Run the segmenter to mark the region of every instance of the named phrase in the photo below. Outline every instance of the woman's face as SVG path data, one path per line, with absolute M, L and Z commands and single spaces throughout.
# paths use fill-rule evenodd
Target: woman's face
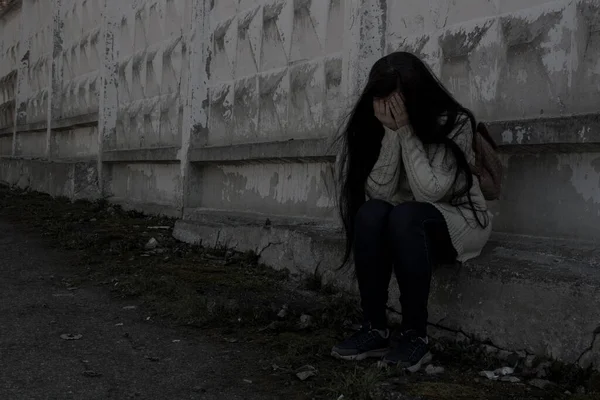
M 378 103 L 382 102 L 385 104 L 389 104 L 389 103 L 394 95 L 399 95 L 399 96 L 403 103 L 405 102 L 405 98 L 399 90 L 395 90 L 390 93 L 384 96 L 379 97 L 375 96 L 373 97 L 374 103 Z

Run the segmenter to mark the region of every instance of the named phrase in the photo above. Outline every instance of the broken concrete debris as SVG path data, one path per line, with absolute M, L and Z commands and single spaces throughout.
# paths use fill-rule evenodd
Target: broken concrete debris
M 157 240 L 154 238 L 152 238 L 146 243 L 145 248 L 147 250 L 153 250 L 157 248 L 159 244 Z

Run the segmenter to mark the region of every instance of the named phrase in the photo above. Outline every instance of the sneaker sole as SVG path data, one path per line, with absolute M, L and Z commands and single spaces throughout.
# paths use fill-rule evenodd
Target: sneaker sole
M 409 367 L 407 367 L 401 368 L 405 371 L 412 373 L 418 372 L 422 367 L 422 366 L 427 364 L 431 362 L 432 360 L 432 354 L 429 352 L 423 356 L 417 363 Z M 377 364 L 379 368 L 387 368 L 391 366 L 393 366 L 393 364 L 386 363 L 385 361 L 381 361 Z
M 414 373 L 420 370 L 422 366 L 427 364 L 431 362 L 432 358 L 432 354 L 429 352 L 423 356 L 416 364 L 410 367 L 404 368 L 407 371 Z
M 378 349 L 380 350 L 375 350 L 363 353 L 352 355 L 342 355 L 335 351 L 331 351 L 331 356 L 337 359 L 348 361 L 360 361 L 364 360 L 368 358 L 381 358 L 385 356 L 389 351 L 389 349 Z

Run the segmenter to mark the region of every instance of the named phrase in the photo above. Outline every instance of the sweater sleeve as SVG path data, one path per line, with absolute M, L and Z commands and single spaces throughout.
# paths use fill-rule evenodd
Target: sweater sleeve
M 384 200 L 391 202 L 397 190 L 402 162 L 400 148 L 400 140 L 398 132 L 385 128 L 384 136 L 382 140 L 380 154 L 366 182 L 366 193 L 368 198 Z
M 433 145 L 426 148 L 419 138 L 414 134 L 410 126 L 406 126 L 396 131 L 401 141 L 403 163 L 407 173 L 408 181 L 416 201 L 427 202 L 437 202 L 443 199 L 453 187 L 455 181 L 456 167 L 452 154 L 447 154 L 451 150 L 447 150 L 445 146 L 441 145 Z

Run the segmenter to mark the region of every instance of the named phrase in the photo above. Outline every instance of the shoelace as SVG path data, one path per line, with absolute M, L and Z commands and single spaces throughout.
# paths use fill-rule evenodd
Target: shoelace
M 412 358 L 416 351 L 424 345 L 426 344 L 423 339 L 417 336 L 412 334 L 408 335 L 406 333 L 401 335 L 401 339 L 398 347 L 402 354 Z

